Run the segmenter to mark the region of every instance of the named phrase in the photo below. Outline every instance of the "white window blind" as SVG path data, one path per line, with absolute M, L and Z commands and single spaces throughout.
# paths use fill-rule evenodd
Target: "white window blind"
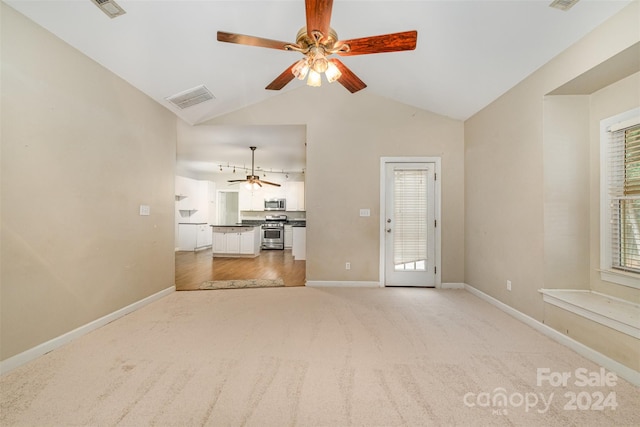
M 428 171 L 424 169 L 403 169 L 394 171 L 394 209 L 395 221 L 394 244 L 394 263 L 397 269 L 407 269 L 424 270 L 427 257 L 427 195 Z
M 609 145 L 609 184 L 608 188 L 610 205 L 611 268 L 640 274 L 640 123 L 624 127 L 615 127 L 610 130 Z

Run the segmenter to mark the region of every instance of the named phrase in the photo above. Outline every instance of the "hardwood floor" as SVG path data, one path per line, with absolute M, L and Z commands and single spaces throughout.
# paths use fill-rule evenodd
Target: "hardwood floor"
M 273 279 L 282 278 L 286 286 L 304 286 L 306 261 L 294 260 L 290 250 L 271 250 L 261 251 L 260 256 L 253 258 L 234 258 L 212 257 L 211 249 L 194 252 L 190 251 L 180 251 L 175 253 L 176 290 L 197 290 L 202 282 L 210 280 L 251 279 Z

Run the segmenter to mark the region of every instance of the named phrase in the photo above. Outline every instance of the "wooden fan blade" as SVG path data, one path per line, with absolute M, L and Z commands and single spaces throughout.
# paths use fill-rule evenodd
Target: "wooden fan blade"
M 244 179 L 240 179 L 242 180 L 229 180 L 226 182 L 232 183 L 239 182 L 243 182 L 247 181 Z
M 265 88 L 268 90 L 280 90 L 285 86 L 295 77 L 291 69 L 296 65 L 297 61 L 289 67 L 280 75 Z
M 342 74 L 338 81 L 341 84 L 348 90 L 352 93 L 356 92 L 368 86 L 361 80 L 348 68 L 339 60 L 336 58 L 331 58 L 329 61 L 336 65 Z
M 264 181 L 266 180 L 261 179 L 260 182 L 264 184 L 271 185 L 275 185 L 276 187 L 280 187 L 280 184 L 276 184 L 275 182 Z
M 349 52 L 337 52 L 342 56 L 348 56 L 379 53 L 412 50 L 416 49 L 417 39 L 417 30 L 383 35 L 346 40 L 338 42 L 340 44 L 348 44 L 350 48 Z
M 314 39 L 312 32 L 317 31 L 321 32 L 324 38 L 328 37 L 329 31 L 333 0 L 305 0 L 307 34 L 313 41 Z
M 260 182 L 266 184 L 274 186 L 276 186 L 280 187 L 282 185 L 275 183 L 263 180 L 260 180 Z
M 285 45 L 291 45 L 292 43 L 274 40 L 241 34 L 230 33 L 222 31 L 217 31 L 217 41 L 224 42 L 233 43 L 252 46 L 269 48 L 281 50 L 286 50 Z

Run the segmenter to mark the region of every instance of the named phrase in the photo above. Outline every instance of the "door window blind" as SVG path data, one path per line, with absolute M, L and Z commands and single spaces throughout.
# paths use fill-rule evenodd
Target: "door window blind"
M 397 269 L 425 270 L 426 266 L 424 262 L 427 258 L 427 177 L 428 170 L 422 169 L 411 170 L 403 169 L 394 171 L 394 215 L 395 219 L 394 234 L 394 263 Z
M 612 268 L 633 272 L 640 273 L 640 125 L 636 124 L 631 126 L 610 131 L 609 158 L 609 188 L 611 228 L 611 240 Z

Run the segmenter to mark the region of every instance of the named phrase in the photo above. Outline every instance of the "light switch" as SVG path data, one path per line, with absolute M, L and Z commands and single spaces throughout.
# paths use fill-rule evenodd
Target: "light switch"
M 360 217 L 369 217 L 370 215 L 370 209 L 360 209 Z
M 139 215 L 144 216 L 149 216 L 150 214 L 150 206 L 146 205 L 140 205 L 139 211 Z

